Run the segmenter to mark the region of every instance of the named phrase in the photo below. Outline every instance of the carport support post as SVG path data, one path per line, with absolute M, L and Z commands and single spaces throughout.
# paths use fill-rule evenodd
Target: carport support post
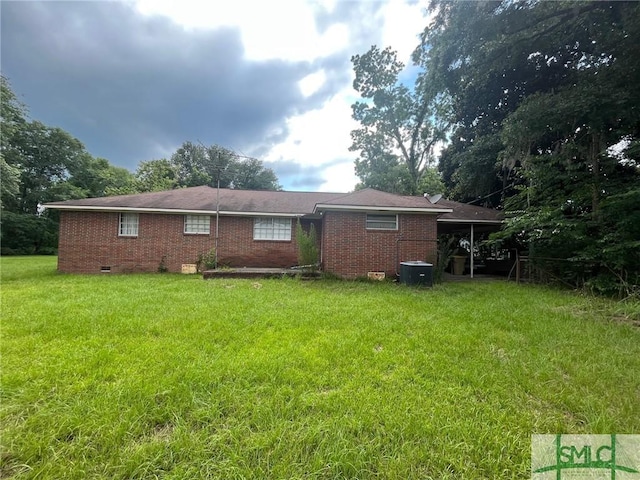
M 472 223 L 471 222 L 470 237 L 470 278 L 474 278 L 474 224 Z

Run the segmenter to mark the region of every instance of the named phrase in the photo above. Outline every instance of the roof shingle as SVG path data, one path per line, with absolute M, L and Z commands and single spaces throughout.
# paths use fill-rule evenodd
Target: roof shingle
M 419 208 L 425 208 L 430 209 L 443 208 L 433 204 L 426 198 L 422 196 L 401 196 L 369 188 L 360 190 L 326 201 L 319 203 L 329 206 L 353 206 L 379 208 L 383 207 L 398 208 L 408 208 L 412 209 Z
M 407 209 L 422 209 L 426 212 L 441 212 L 444 207 L 435 205 L 423 197 L 410 197 L 396 195 L 371 189 L 365 189 L 348 194 L 340 193 L 312 192 L 258 191 L 219 189 L 219 211 L 226 213 L 258 213 L 292 215 L 303 215 L 315 213 L 318 205 L 322 205 L 324 211 L 336 207 L 355 207 L 377 209 L 391 208 L 396 210 Z M 200 186 L 167 191 L 64 201 L 47 203 L 46 208 L 59 209 L 115 210 L 120 209 L 151 211 L 202 212 L 216 212 L 218 203 L 218 189 L 207 186 Z

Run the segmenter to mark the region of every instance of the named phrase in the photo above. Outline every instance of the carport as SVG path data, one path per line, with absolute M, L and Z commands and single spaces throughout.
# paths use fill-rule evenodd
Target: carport
M 470 277 L 473 278 L 475 269 L 473 253 L 477 239 L 490 233 L 497 232 L 502 228 L 503 220 L 502 212 L 497 210 L 458 202 L 445 199 L 440 195 L 434 195 L 427 198 L 433 203 L 446 208 L 452 208 L 452 212 L 440 215 L 437 220 L 438 236 L 446 234 L 456 234 L 469 239 L 470 247 Z

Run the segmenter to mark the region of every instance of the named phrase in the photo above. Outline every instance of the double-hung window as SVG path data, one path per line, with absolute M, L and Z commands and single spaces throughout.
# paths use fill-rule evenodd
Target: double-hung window
M 136 213 L 120 213 L 119 218 L 119 236 L 128 237 L 138 237 L 139 215 Z
M 184 222 L 184 234 L 210 234 L 210 216 L 206 215 L 185 215 Z
M 291 241 L 292 224 L 290 218 L 268 217 L 260 217 L 254 219 L 254 240 L 264 240 L 287 241 Z
M 398 219 L 397 215 L 389 215 L 371 214 L 367 214 L 366 221 L 366 229 L 377 230 L 398 230 Z

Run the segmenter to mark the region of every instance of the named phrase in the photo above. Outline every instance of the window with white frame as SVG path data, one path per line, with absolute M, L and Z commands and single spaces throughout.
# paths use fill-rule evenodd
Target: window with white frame
M 138 237 L 139 215 L 136 213 L 120 213 L 119 218 L 119 236 L 130 237 Z
M 398 230 L 398 219 L 397 215 L 389 215 L 371 214 L 367 214 L 366 221 L 366 229 L 381 230 Z
M 288 241 L 292 240 L 291 239 L 292 226 L 290 218 L 265 217 L 254 218 L 254 240 L 265 240 Z
M 210 234 L 210 216 L 206 215 L 185 215 L 184 222 L 184 234 Z

